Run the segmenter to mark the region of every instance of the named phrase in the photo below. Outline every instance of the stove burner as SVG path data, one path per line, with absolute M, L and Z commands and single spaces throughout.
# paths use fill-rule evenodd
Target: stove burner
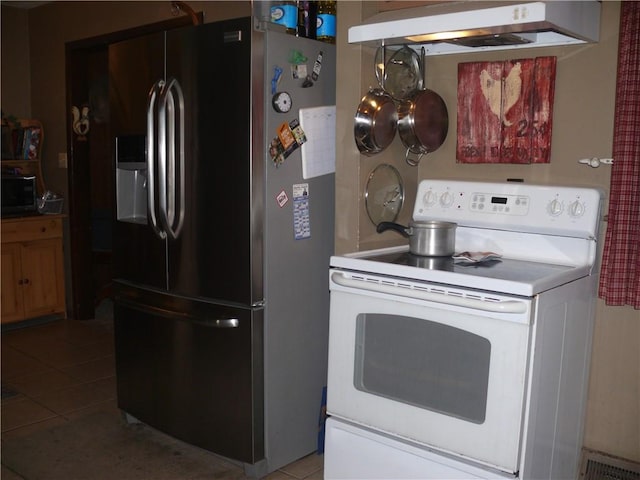
M 493 259 L 480 262 L 464 261 L 456 260 L 451 257 L 437 257 L 421 256 L 406 252 L 401 252 L 397 253 L 389 253 L 368 257 L 364 257 L 368 260 L 385 263 L 410 266 L 429 270 L 448 271 L 454 271 L 455 267 L 472 268 L 488 268 L 493 267 L 501 263 L 502 259 Z
M 454 259 L 450 257 L 436 257 L 420 256 L 405 252 L 407 265 L 432 270 L 449 271 L 453 271 L 454 267 Z

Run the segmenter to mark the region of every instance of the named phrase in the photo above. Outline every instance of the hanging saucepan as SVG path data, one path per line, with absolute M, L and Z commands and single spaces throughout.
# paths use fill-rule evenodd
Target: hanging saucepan
M 355 115 L 354 128 L 354 135 L 357 147 L 363 155 L 373 155 L 381 152 L 390 145 L 396 135 L 398 116 L 397 109 L 392 97 L 384 89 L 384 79 L 380 89 L 372 89 L 362 98 Z M 382 62 L 385 62 L 386 48 L 382 46 Z
M 380 222 L 377 227 L 377 232 L 381 233 L 387 230 L 393 230 L 408 238 L 410 243 L 410 252 L 415 255 L 434 257 L 452 256 L 455 251 L 455 232 L 458 224 L 452 222 L 438 221 L 411 221 L 407 227 L 391 222 Z
M 398 132 L 402 142 L 406 149 L 406 162 L 413 166 L 417 165 L 424 154 L 432 152 L 441 146 L 446 138 L 448 130 L 448 111 L 444 101 L 435 91 L 426 88 L 414 91 L 410 96 L 398 106 Z M 424 47 L 422 53 L 422 72 L 425 76 Z M 410 154 L 418 155 L 417 160 L 410 159 Z M 422 84 L 426 84 L 425 78 Z
M 371 89 L 361 100 L 355 115 L 354 135 L 357 146 L 360 152 L 365 155 L 373 155 L 381 152 L 390 145 L 396 135 L 398 118 L 396 107 L 391 96 L 381 89 Z

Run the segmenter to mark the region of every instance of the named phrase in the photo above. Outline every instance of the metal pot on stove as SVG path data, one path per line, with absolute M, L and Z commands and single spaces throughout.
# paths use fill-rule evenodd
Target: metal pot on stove
M 445 257 L 452 256 L 455 251 L 455 235 L 457 224 L 452 222 L 438 221 L 411 221 L 408 227 L 392 222 L 381 222 L 377 227 L 377 232 L 381 233 L 387 230 L 394 230 L 409 239 L 410 252 L 415 255 L 430 257 Z

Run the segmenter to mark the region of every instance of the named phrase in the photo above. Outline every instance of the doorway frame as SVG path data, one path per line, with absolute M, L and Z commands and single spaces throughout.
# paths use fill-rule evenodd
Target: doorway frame
M 92 250 L 91 188 L 92 180 L 90 163 L 86 155 L 82 158 L 82 149 L 78 147 L 77 140 L 74 136 L 72 118 L 72 108 L 77 92 L 74 88 L 74 82 L 86 64 L 82 65 L 82 58 L 97 50 L 108 49 L 110 44 L 154 33 L 192 25 L 202 25 L 204 17 L 202 12 L 198 12 L 195 17 L 185 16 L 75 41 L 65 43 L 66 134 L 68 179 L 69 241 L 69 254 L 71 289 L 71 304 L 67 309 L 67 318 L 78 320 L 86 320 L 95 318 L 95 308 L 100 301 L 112 295 L 108 284 L 98 292 L 93 281 L 95 263 Z M 115 173 L 109 186 L 113 195 L 112 205 L 115 205 Z M 104 252 L 102 257 L 111 265 L 110 252 Z M 109 155 L 111 168 L 115 169 L 113 155 Z M 115 208 L 111 209 L 112 222 L 115 218 Z M 87 92 L 83 92 L 84 98 L 88 97 Z

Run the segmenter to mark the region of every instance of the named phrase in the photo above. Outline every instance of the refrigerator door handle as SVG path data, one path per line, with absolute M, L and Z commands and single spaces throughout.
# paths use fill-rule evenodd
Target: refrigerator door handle
M 165 164 L 164 168 L 166 188 L 161 200 L 162 219 L 166 231 L 170 238 L 175 240 L 179 235 L 183 227 L 185 212 L 185 144 L 184 95 L 179 83 L 176 78 L 170 78 L 164 88 L 162 100 L 163 119 L 166 119 L 165 129 L 166 141 L 163 145 L 166 152 L 164 159 Z M 176 133 L 176 122 L 178 127 Z
M 158 216 L 165 235 L 168 227 L 167 214 L 167 113 L 168 102 L 167 97 L 167 84 L 163 80 L 161 89 L 159 93 L 157 113 L 157 136 L 156 143 L 157 147 L 158 183 Z M 172 110 L 172 105 L 169 105 L 169 109 Z
M 159 228 L 156 214 L 155 197 L 156 181 L 157 181 L 155 165 L 156 166 L 155 109 L 156 101 L 161 91 L 164 84 L 164 80 L 158 80 L 151 88 L 148 95 L 147 112 L 147 133 L 146 137 L 147 157 L 147 164 L 148 180 L 147 178 L 148 212 L 152 228 L 158 237 L 162 239 L 166 239 L 166 233 Z
M 171 159 L 172 173 L 168 179 L 169 183 L 169 204 L 167 210 L 167 214 L 169 227 L 167 229 L 170 236 L 175 240 L 180 234 L 184 223 L 185 203 L 185 176 L 184 139 L 185 128 L 184 127 L 184 95 L 177 79 L 173 78 L 168 82 L 167 93 L 173 107 L 173 113 L 168 117 L 170 125 L 169 146 L 171 153 Z M 176 118 L 178 125 L 178 140 L 176 144 Z M 176 165 L 176 149 L 178 156 Z M 177 110 L 175 107 L 177 99 Z M 176 219 L 176 210 L 178 218 Z
M 227 318 L 223 319 L 201 320 L 191 320 L 195 323 L 206 327 L 221 328 L 238 328 L 240 324 L 239 320 L 236 318 Z
M 124 295 L 116 294 L 115 299 L 118 304 L 144 312 L 161 316 L 169 316 L 178 320 L 186 321 L 206 327 L 222 329 L 240 328 L 240 319 L 233 317 L 215 318 L 205 319 L 195 316 L 183 311 L 180 312 L 167 310 L 161 306 L 153 305 L 142 302 L 139 300 L 133 300 L 128 297 L 126 292 Z

